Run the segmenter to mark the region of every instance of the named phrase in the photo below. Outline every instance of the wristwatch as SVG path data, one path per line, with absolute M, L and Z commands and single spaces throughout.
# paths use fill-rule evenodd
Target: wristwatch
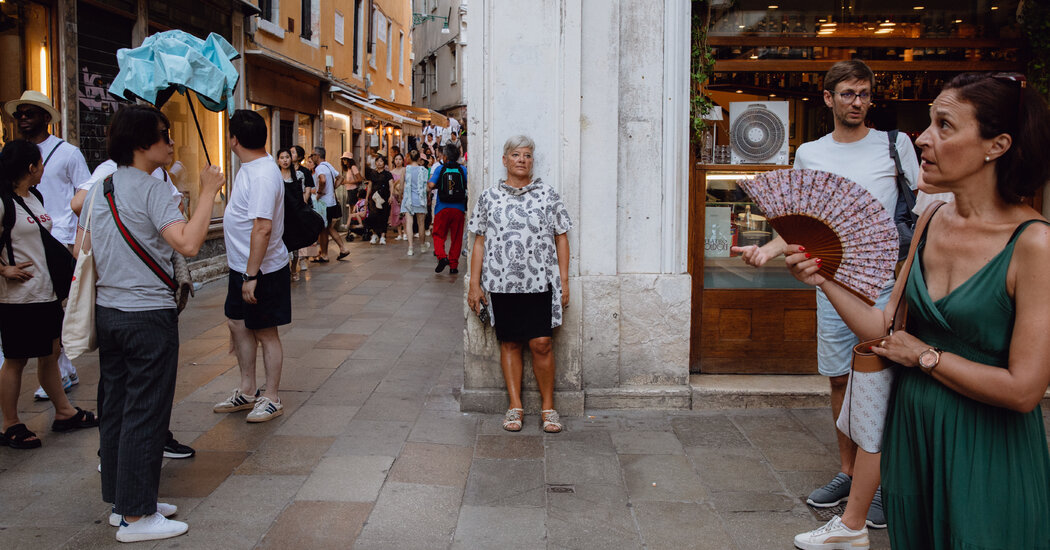
M 918 363 L 923 372 L 929 375 L 932 375 L 933 370 L 938 366 L 941 354 L 941 350 L 936 348 L 930 348 L 920 353 L 918 359 Z
M 249 275 L 246 273 L 242 273 L 244 274 L 241 274 L 242 279 L 244 282 L 253 281 L 258 279 L 259 275 L 258 273 L 255 275 Z

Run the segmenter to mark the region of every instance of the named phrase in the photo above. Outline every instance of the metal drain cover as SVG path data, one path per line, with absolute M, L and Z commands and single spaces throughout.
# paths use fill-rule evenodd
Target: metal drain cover
M 548 485 L 546 490 L 550 493 L 564 493 L 573 494 L 575 493 L 575 489 L 574 485 Z

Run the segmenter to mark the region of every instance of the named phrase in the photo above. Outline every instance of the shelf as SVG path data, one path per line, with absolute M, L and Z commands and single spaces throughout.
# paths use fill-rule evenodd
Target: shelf
M 955 72 L 1024 71 L 1025 65 L 1020 62 L 925 61 L 874 60 L 865 62 L 875 72 Z M 772 59 L 768 60 L 760 59 L 758 60 L 719 60 L 715 62 L 713 72 L 824 72 L 841 59 L 799 60 Z
M 893 37 L 884 38 L 866 37 L 797 37 L 750 35 L 720 36 L 710 35 L 708 39 L 708 45 L 712 46 L 827 47 L 855 48 L 864 47 L 887 48 L 950 48 L 971 49 L 984 48 L 1007 49 L 1017 49 L 1021 47 L 1020 40 L 977 38 L 915 38 Z

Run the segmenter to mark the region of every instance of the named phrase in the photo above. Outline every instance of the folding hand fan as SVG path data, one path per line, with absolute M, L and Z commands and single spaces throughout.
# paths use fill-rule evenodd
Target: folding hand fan
M 826 278 L 835 281 L 870 304 L 874 304 L 882 289 L 893 276 L 899 248 L 899 236 L 890 214 L 873 195 L 853 181 L 831 173 L 813 170 L 779 170 L 761 174 L 750 180 L 740 180 L 739 184 L 760 207 L 773 227 L 787 243 L 805 246 L 807 253 L 822 260 L 819 273 Z

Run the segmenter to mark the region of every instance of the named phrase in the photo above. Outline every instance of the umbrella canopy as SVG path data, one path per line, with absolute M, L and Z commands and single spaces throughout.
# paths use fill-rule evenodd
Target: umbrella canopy
M 221 36 L 212 32 L 205 41 L 183 31 L 172 30 L 148 36 L 139 48 L 118 50 L 117 59 L 120 71 L 109 88 L 110 93 L 131 100 L 142 99 L 159 108 L 176 92 L 185 93 L 186 88 L 193 90 L 204 107 L 212 111 L 232 110 L 233 106 L 231 102 L 233 91 L 239 80 L 239 75 L 230 61 L 240 56 L 235 48 Z

